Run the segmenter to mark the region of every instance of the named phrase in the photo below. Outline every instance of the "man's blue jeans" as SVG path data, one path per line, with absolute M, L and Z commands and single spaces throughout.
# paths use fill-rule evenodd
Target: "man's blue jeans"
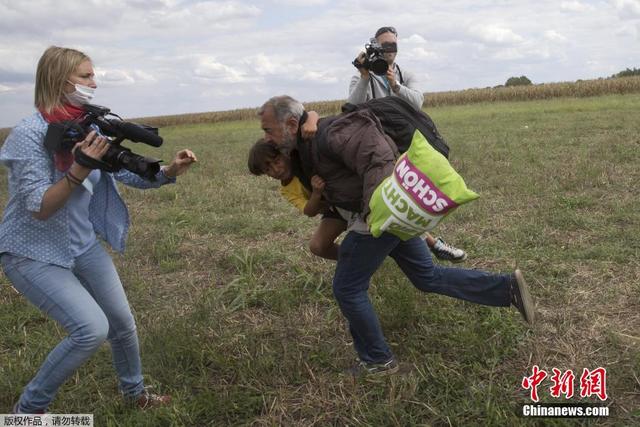
M 26 387 L 19 401 L 18 412 L 35 413 L 46 410 L 61 385 L 94 353 L 106 339 L 110 340 L 114 366 L 119 377 L 121 390 L 126 397 L 137 396 L 144 391 L 138 340 L 135 323 L 122 285 L 111 258 L 97 241 L 90 249 L 75 259 L 75 266 L 70 269 L 4 253 L 0 258 L 4 272 L 15 288 L 44 313 L 58 322 L 69 333 L 49 354 L 36 375 Z
M 379 321 L 368 296 L 370 278 L 388 256 L 392 257 L 414 286 L 424 292 L 432 292 L 489 306 L 510 306 L 510 275 L 498 275 L 476 270 L 443 267 L 433 264 L 430 252 L 424 240 L 418 237 L 405 241 L 385 232 L 379 238 L 350 231 L 341 244 L 339 256 L 333 282 L 333 291 L 342 312 L 348 321 L 355 349 L 362 361 L 369 363 L 383 363 L 394 357 L 385 340 Z

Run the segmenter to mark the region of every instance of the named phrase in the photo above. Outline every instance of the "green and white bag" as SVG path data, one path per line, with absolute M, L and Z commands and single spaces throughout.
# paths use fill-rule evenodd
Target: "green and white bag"
M 392 175 L 384 179 L 374 192 L 369 204 L 370 213 L 367 219 L 372 235 L 378 237 L 385 231 L 395 235 L 404 240 L 420 235 L 432 229 L 446 216 L 459 206 L 476 199 L 480 196 L 468 189 L 462 177 L 453 169 L 448 160 L 431 145 L 420 132 L 416 130 L 408 150 L 399 157 Z

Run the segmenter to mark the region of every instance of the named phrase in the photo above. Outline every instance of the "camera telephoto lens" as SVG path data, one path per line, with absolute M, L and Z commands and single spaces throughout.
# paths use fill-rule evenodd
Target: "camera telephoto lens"
M 155 176 L 160 170 L 159 160 L 138 155 L 119 146 L 120 150 L 117 154 L 117 161 L 123 168 L 128 170 L 152 181 L 155 181 Z
M 371 71 L 378 75 L 385 75 L 387 72 L 388 68 L 388 64 L 385 59 L 381 58 L 377 58 L 375 59 L 369 63 L 369 67 Z

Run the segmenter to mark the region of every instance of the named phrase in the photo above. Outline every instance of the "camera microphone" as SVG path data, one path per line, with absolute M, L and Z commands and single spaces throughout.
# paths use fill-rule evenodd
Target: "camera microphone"
M 103 106 L 92 104 L 85 104 L 83 108 L 91 118 L 98 125 L 102 132 L 108 136 L 117 137 L 130 140 L 133 142 L 141 142 L 154 147 L 161 147 L 163 140 L 158 134 L 158 128 L 147 126 L 121 120 L 119 116 L 111 113 L 109 108 Z M 110 114 L 118 119 L 105 117 Z
M 110 120 L 110 123 L 120 131 L 120 133 L 128 139 L 134 142 L 141 142 L 154 147 L 160 147 L 163 143 L 163 139 L 157 133 L 157 129 L 151 127 L 140 125 L 134 123 L 115 120 Z

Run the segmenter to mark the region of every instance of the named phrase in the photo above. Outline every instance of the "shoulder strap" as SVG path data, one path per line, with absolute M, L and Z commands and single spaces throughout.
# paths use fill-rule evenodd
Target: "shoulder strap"
M 398 72 L 399 78 L 399 82 L 402 86 L 404 83 L 403 76 L 400 68 L 396 63 L 395 65 Z
M 327 137 L 328 131 L 332 123 L 337 119 L 343 116 L 342 114 L 340 115 L 332 116 L 322 119 L 318 123 L 318 130 L 313 140 L 317 147 L 317 152 L 322 154 L 336 161 L 341 161 L 339 157 L 329 148 L 328 140 Z
M 374 85 L 372 76 L 369 77 L 370 82 L 370 86 L 372 95 L 372 99 L 376 99 L 377 97 L 375 93 Z M 402 86 L 404 83 L 403 76 L 399 66 L 398 65 L 394 63 L 395 66 L 398 72 L 399 78 L 399 82 Z

